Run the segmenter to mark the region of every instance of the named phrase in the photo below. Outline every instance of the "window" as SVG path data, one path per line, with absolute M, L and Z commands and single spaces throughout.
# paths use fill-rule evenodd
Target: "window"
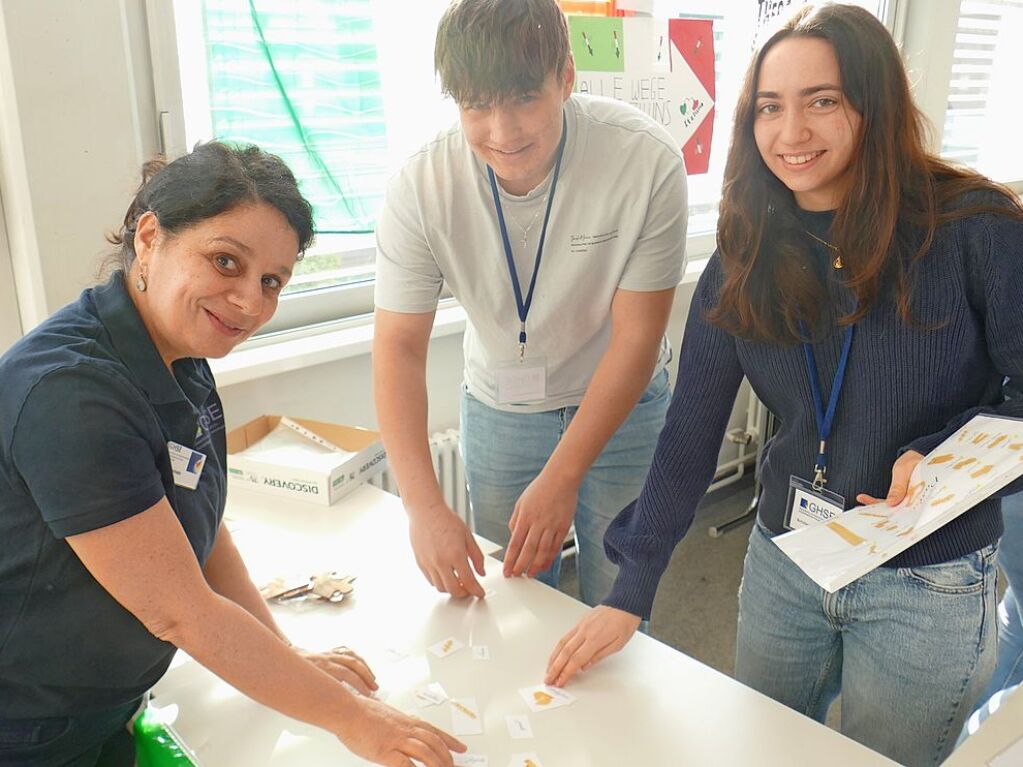
M 303 192 L 315 206 L 317 237 L 285 291 L 279 311 L 263 333 L 371 311 L 374 256 L 373 232 L 389 177 L 413 151 L 458 118 L 454 105 L 441 97 L 433 72 L 433 35 L 420 33 L 435 28 L 448 0 L 426 0 L 403 7 L 400 15 L 379 0 L 309 0 L 285 4 L 264 0 L 175 0 L 173 10 L 176 48 L 175 77 L 180 77 L 181 108 L 171 115 L 184 139 L 176 152 L 213 137 L 256 143 L 286 160 L 300 180 Z M 157 60 L 154 69 L 170 64 Z
M 1023 0 L 961 0 L 956 30 L 941 149 L 945 157 L 968 165 L 998 181 L 1017 182 L 1023 179 L 1023 152 L 1020 148 L 1017 130 L 1020 113 L 1018 103 L 1019 75 L 1023 68 Z

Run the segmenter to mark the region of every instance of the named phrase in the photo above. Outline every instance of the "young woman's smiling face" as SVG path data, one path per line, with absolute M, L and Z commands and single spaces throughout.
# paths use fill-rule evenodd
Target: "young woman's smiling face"
M 766 165 L 794 194 L 797 204 L 805 210 L 833 210 L 840 204 L 846 188 L 847 174 L 855 155 L 862 118 L 848 102 L 843 92 L 838 61 L 833 46 L 825 40 L 807 37 L 790 37 L 780 41 L 769 50 L 762 61 L 756 88 L 756 109 L 753 128 L 757 146 Z

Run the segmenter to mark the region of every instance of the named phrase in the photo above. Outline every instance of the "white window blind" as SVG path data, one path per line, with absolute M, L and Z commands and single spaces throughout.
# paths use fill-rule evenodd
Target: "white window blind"
M 1012 182 L 1023 180 L 1023 151 L 1020 147 L 1017 127 L 1023 112 L 1020 107 L 1019 82 L 1023 69 L 1023 0 L 961 0 L 941 150 L 945 157 L 966 164 L 999 181 Z

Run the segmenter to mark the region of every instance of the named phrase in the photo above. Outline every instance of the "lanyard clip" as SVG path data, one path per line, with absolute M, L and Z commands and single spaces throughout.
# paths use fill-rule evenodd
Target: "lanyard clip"
M 817 460 L 814 467 L 814 479 L 812 485 L 813 489 L 818 492 L 823 490 L 827 482 L 826 477 L 826 450 L 827 444 L 825 440 L 821 440 L 819 446 L 819 451 Z
M 812 487 L 815 491 L 819 492 L 824 489 L 827 482 L 825 476 L 826 470 L 818 466 L 815 469 L 814 478 L 812 483 Z
M 525 344 L 520 342 L 519 347 L 519 362 L 522 363 L 524 362 L 525 354 Z

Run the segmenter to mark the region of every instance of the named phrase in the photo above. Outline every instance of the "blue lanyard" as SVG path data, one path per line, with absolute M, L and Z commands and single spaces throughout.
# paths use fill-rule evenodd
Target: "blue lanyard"
M 488 164 L 487 170 L 495 205 L 507 263 L 515 297 L 520 322 L 519 343 L 520 360 L 524 359 L 527 335 L 525 323 L 530 309 L 542 256 L 548 224 L 567 138 L 567 119 L 563 113 L 562 136 L 558 146 L 557 155 L 534 265 L 529 287 L 524 301 L 521 286 L 517 274 L 494 171 Z
M 814 469 L 815 475 L 813 483 L 814 490 L 821 490 L 826 483 L 827 459 L 827 442 L 831 434 L 838 402 L 843 384 L 850 352 L 855 326 L 851 324 L 846 331 L 841 354 L 832 387 L 826 413 L 824 409 L 822 392 L 820 388 L 818 370 L 812 345 L 806 342 L 802 344 L 805 356 L 808 375 L 813 396 L 819 439 L 819 449 Z M 800 328 L 804 335 L 809 335 L 801 322 Z

